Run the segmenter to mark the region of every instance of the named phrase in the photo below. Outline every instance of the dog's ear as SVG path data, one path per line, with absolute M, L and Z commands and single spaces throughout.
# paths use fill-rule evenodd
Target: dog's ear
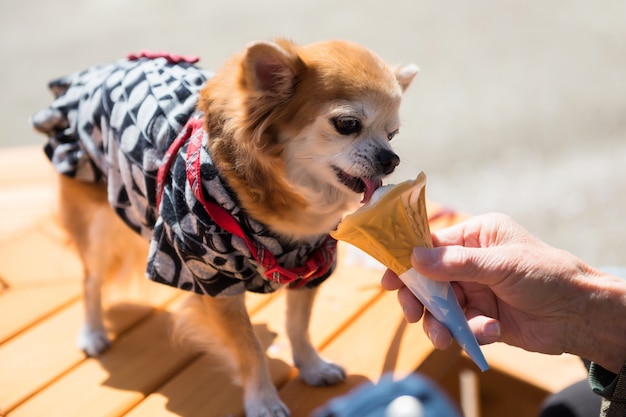
M 407 90 L 415 76 L 419 73 L 419 67 L 414 64 L 409 64 L 404 66 L 399 66 L 394 69 L 394 72 L 397 80 L 400 85 L 403 92 Z
M 280 43 L 268 42 L 256 42 L 248 46 L 244 62 L 244 66 L 246 81 L 249 88 L 260 91 L 278 94 L 291 92 L 295 84 L 296 75 L 304 65 L 301 60 L 295 52 L 293 44 L 287 41 L 281 40 Z

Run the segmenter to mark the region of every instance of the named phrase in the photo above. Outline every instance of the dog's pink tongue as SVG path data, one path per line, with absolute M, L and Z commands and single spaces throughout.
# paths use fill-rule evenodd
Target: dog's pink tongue
M 365 185 L 365 190 L 363 198 L 361 202 L 363 204 L 367 204 L 371 200 L 372 196 L 377 189 L 382 186 L 382 179 L 377 179 L 361 178 Z

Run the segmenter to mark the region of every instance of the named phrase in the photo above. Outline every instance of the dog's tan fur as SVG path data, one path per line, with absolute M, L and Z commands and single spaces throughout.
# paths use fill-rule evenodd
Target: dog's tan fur
M 398 109 L 402 92 L 407 88 L 417 71 L 414 66 L 391 69 L 365 48 L 346 42 L 330 42 L 299 46 L 287 40 L 253 43 L 242 53 L 231 58 L 202 91 L 197 107 L 206 114 L 205 126 L 210 135 L 209 146 L 214 162 L 250 216 L 266 225 L 273 231 L 294 240 L 313 239 L 332 230 L 344 214 L 358 205 L 361 196 L 340 184 L 329 165 L 338 165 L 354 176 L 382 177 L 386 175 L 363 163 L 377 158 L 366 153 L 389 148 L 388 140 L 399 127 Z M 102 321 L 100 286 L 104 278 L 129 254 L 128 242 L 139 242 L 108 207 L 105 186 L 81 183 L 63 176 L 60 181 L 62 218 L 75 242 L 84 265 L 86 320 L 79 337 L 79 346 L 92 356 L 105 350 L 109 343 Z M 289 416 L 288 411 L 279 399 L 270 377 L 264 353 L 254 334 L 242 296 L 210 298 L 191 294 L 179 315 L 177 327 L 180 337 L 191 339 L 207 351 L 219 346 L 229 359 L 244 390 L 245 409 L 248 416 Z M 287 333 L 292 344 L 295 363 L 303 380 L 312 385 L 333 384 L 346 378 L 343 368 L 321 359 L 310 342 L 307 329 L 316 289 L 287 291 Z M 328 119 L 343 114 L 356 115 L 361 118 L 363 129 L 358 135 L 343 136 L 336 132 Z M 131 246 L 141 263 L 146 259 L 147 245 L 142 242 Z
M 294 234 L 298 237 L 314 234 L 327 233 L 347 210 L 354 209 L 359 200 L 355 195 L 337 192 L 336 187 L 314 183 L 316 194 L 313 198 L 300 193 L 289 175 L 284 156 L 289 142 L 328 110 L 329 103 L 355 103 L 376 106 L 378 111 L 387 112 L 377 117 L 390 126 L 374 126 L 378 131 L 398 129 L 397 113 L 402 91 L 407 88 L 416 72 L 403 66 L 394 72 L 379 58 L 366 49 L 352 43 L 330 42 L 299 46 L 285 40 L 276 40 L 282 51 L 267 43 L 252 44 L 245 53 L 232 57 L 215 77 L 210 80 L 201 95 L 198 108 L 207 112 L 206 127 L 211 135 L 211 152 L 220 171 L 236 191 L 242 205 L 252 216 L 282 234 Z

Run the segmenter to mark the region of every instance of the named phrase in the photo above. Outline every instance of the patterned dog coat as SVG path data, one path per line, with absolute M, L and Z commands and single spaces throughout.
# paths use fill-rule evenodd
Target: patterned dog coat
M 109 203 L 127 225 L 151 242 L 146 275 L 152 280 L 197 293 L 213 296 L 238 294 L 245 291 L 272 292 L 287 282 L 293 287 L 318 285 L 330 275 L 335 265 L 336 242 L 324 234 L 313 243 L 291 242 L 270 232 L 267 227 L 251 218 L 240 208 L 236 196 L 214 166 L 206 146 L 208 135 L 202 128 L 201 114 L 194 114 L 199 91 L 212 74 L 198 68 L 186 59 L 170 55 L 154 56 L 139 55 L 110 64 L 95 67 L 49 83 L 56 99 L 50 107 L 35 114 L 31 120 L 35 128 L 49 136 L 45 152 L 58 172 L 82 181 L 106 183 Z M 234 233 L 211 216 L 209 206 L 220 206 L 221 215 L 230 216 L 242 234 Z M 157 175 L 161 179 L 157 190 Z

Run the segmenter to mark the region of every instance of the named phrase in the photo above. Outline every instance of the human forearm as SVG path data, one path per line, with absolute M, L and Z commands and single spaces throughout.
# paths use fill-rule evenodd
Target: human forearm
M 581 287 L 588 295 L 586 305 L 580 307 L 581 314 L 576 318 L 580 329 L 571 347 L 571 352 L 594 362 L 611 372 L 618 373 L 626 360 L 626 280 L 611 275 L 595 273 L 596 274 L 585 274 L 580 283 Z

